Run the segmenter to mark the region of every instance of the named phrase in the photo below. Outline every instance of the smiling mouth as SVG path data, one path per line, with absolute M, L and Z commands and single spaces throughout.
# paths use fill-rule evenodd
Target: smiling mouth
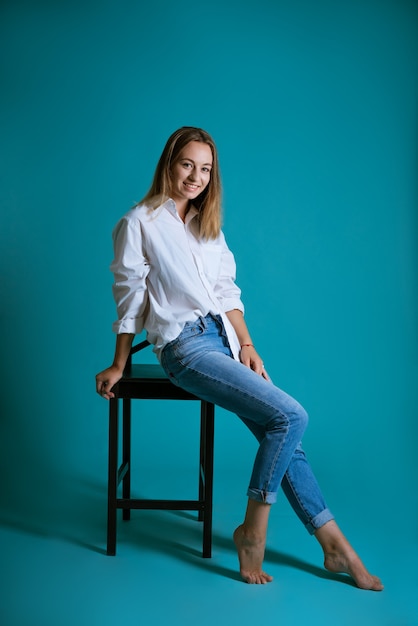
M 187 183 L 183 183 L 185 187 L 191 191 L 195 191 L 200 187 L 197 185 L 195 185 Z

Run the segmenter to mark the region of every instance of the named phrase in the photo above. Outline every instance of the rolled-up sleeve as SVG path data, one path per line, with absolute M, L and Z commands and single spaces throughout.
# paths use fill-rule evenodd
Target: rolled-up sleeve
M 113 294 L 116 303 L 118 319 L 113 323 L 113 331 L 118 334 L 123 333 L 139 334 L 143 330 L 145 313 L 147 308 L 148 298 L 146 279 L 149 272 L 149 264 L 144 254 L 140 223 L 137 219 L 125 216 L 118 223 L 113 232 L 114 259 L 110 267 L 114 275 Z
M 236 276 L 236 265 L 234 257 L 227 245 L 224 238 L 223 233 L 220 234 L 220 243 L 222 247 L 220 270 L 217 282 L 214 291 L 225 313 L 234 309 L 238 309 L 244 313 L 244 306 L 241 297 L 241 291 L 235 282 Z

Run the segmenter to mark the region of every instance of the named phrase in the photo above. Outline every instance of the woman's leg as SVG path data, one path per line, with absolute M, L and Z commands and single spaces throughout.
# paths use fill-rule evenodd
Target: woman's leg
M 268 521 L 271 505 L 253 500 L 249 498 L 244 522 L 235 530 L 233 538 L 237 549 L 240 565 L 240 572 L 242 577 L 246 582 L 256 584 L 264 584 L 272 581 L 272 577 L 263 571 L 262 566 L 265 549 Z
M 282 481 L 282 488 L 291 506 L 310 534 L 315 536 L 321 546 L 324 556 L 324 567 L 328 570 L 335 573 L 345 573 L 351 576 L 359 588 L 369 590 L 379 591 L 383 589 L 383 585 L 378 577 L 370 574 L 356 553 L 342 533 L 326 506 L 318 484 L 300 444 L 296 449 Z M 256 514 L 252 516 L 253 508 L 249 499 L 249 512 L 242 526 L 238 528 L 234 536 L 239 555 L 241 567 L 241 574 L 246 581 L 253 582 L 256 577 L 250 567 L 255 561 L 256 556 L 261 554 L 261 547 L 260 536 L 267 529 L 266 520 L 260 521 L 260 516 Z M 263 438 L 263 429 L 256 425 L 245 422 L 258 440 Z M 238 540 L 242 537 L 241 546 Z M 265 511 L 267 519 L 269 511 Z M 265 581 L 261 576 L 261 583 Z
M 332 520 L 332 516 L 326 507 L 319 489 L 299 444 L 307 422 L 307 415 L 301 406 L 288 395 L 240 363 L 233 360 L 220 324 L 212 319 L 204 318 L 187 325 L 179 337 L 165 348 L 162 355 L 162 365 L 174 383 L 202 398 L 238 414 L 256 435 L 260 443 L 254 466 L 248 494 L 250 498 L 244 523 L 235 531 L 234 539 L 238 549 L 241 571 L 245 580 L 258 583 L 269 582 L 272 578 L 263 572 L 262 565 L 268 517 L 271 503 L 275 502 L 280 484 L 289 485 L 288 496 L 292 491 L 291 503 L 309 531 L 316 534 Z M 333 525 L 316 537 L 328 552 L 325 556 L 327 569 L 343 564 L 343 554 L 347 564 L 347 550 L 343 550 L 342 542 L 335 544 L 337 534 Z M 342 570 L 354 575 L 354 566 L 345 565 Z M 310 488 L 316 484 L 314 498 Z M 334 528 L 334 532 L 330 533 L 329 528 Z

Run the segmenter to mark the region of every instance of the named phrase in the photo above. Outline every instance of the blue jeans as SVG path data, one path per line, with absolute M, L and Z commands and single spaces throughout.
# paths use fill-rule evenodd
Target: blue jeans
M 161 355 L 161 364 L 172 382 L 200 398 L 211 402 L 237 414 L 255 436 L 259 443 L 247 495 L 252 499 L 269 504 L 276 502 L 278 490 L 281 486 L 292 507 L 311 535 L 324 524 L 334 518 L 325 503 L 319 487 L 301 446 L 301 441 L 308 419 L 306 412 L 295 400 L 271 383 L 233 358 L 221 317 L 210 314 L 187 323 L 178 337 L 165 346 Z

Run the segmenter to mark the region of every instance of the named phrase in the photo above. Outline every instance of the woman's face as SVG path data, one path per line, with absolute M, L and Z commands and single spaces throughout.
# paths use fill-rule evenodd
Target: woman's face
M 191 201 L 197 197 L 209 184 L 213 160 L 211 148 L 208 144 L 196 141 L 191 141 L 182 150 L 172 167 L 171 174 L 171 195 L 174 201 Z

